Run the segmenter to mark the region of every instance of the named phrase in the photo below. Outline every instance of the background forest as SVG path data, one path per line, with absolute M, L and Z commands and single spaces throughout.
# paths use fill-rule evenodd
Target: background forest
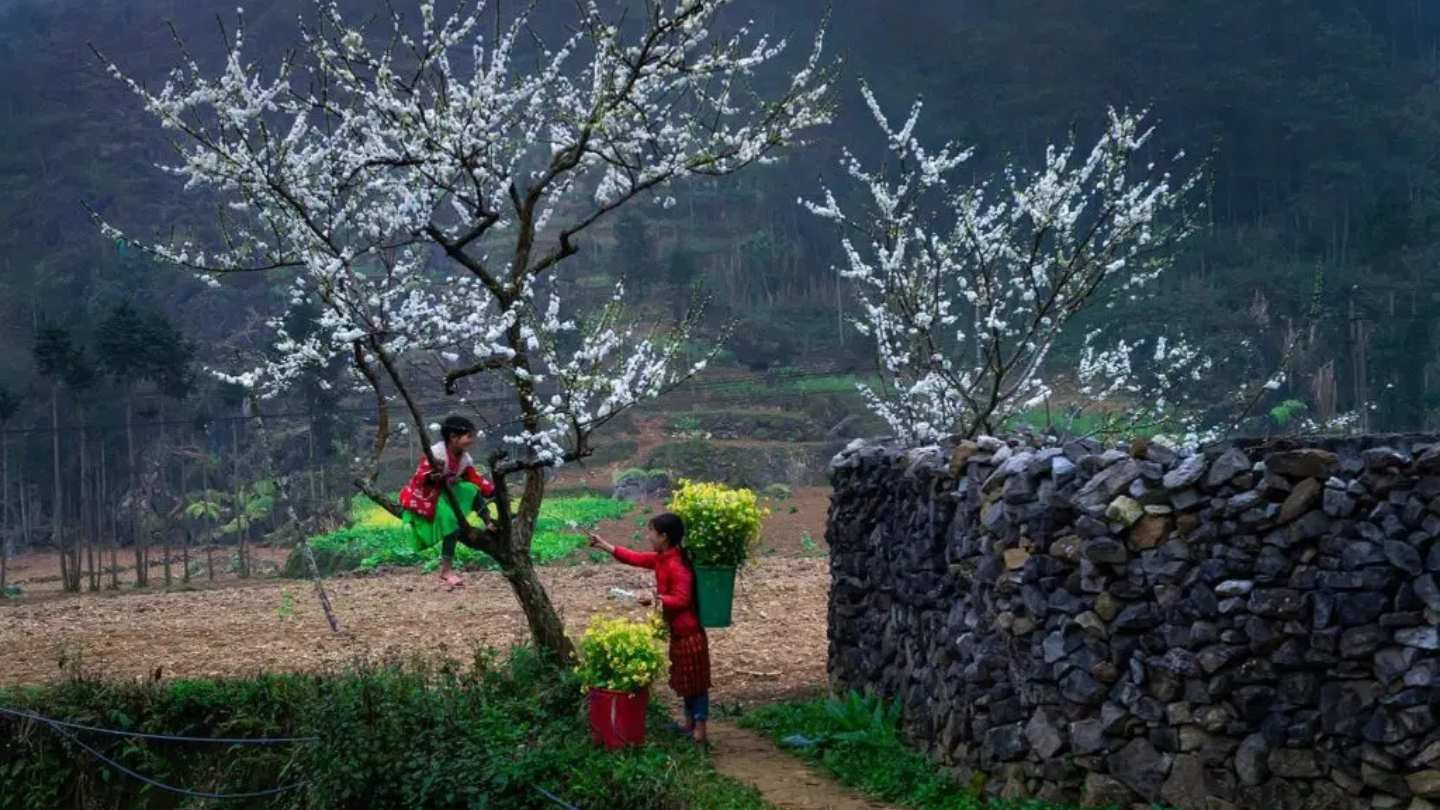
M 1107 314 L 1141 333 L 1160 325 L 1182 328 L 1209 356 L 1246 359 L 1224 367 L 1236 376 L 1286 366 L 1286 383 L 1263 402 L 1255 429 L 1280 428 L 1295 415 L 1359 412 L 1364 430 L 1433 430 L 1440 421 L 1440 383 L 1435 374 L 1440 235 L 1440 7 L 1420 0 L 1278 0 L 1262 4 L 1214 0 L 1118 0 L 1098 6 L 1055 0 L 956 0 L 944 3 L 834 2 L 829 47 L 844 58 L 840 117 L 775 170 L 678 188 L 674 207 L 638 205 L 588 236 L 566 282 L 601 297 L 622 273 L 634 298 L 663 318 L 681 310 L 698 284 L 709 297 L 707 332 L 727 337 L 719 374 L 859 375 L 875 365 L 868 345 L 845 323 L 853 303 L 833 269 L 840 257 L 833 229 L 795 204 L 837 173 L 840 145 L 878 158 L 881 146 L 855 88 L 865 78 L 898 115 L 917 92 L 926 100 L 921 139 L 975 144 L 974 176 L 985 177 L 1007 163 L 1035 165 L 1047 144 L 1072 132 L 1084 143 L 1099 129 L 1106 105 L 1148 107 L 1157 123 L 1156 158 L 1183 150 L 1205 173 L 1206 228 L 1189 243 L 1158 296 Z M 48 514 L 55 489 L 40 482 L 80 480 L 101 496 L 134 486 L 147 451 L 167 447 L 156 473 L 184 491 L 224 480 L 228 495 L 204 498 L 212 522 L 248 532 L 247 505 L 265 494 L 244 492 L 249 413 L 241 396 L 202 373 L 261 346 L 261 312 L 280 291 L 258 276 L 227 279 L 230 295 L 205 295 L 203 285 L 99 234 L 84 205 L 147 236 L 205 232 L 208 210 L 151 165 L 168 154 L 164 136 L 105 74 L 89 45 L 120 56 L 128 72 L 156 83 L 176 58 L 169 20 L 202 63 L 218 61 L 223 47 L 216 16 L 234 13 L 227 4 L 171 0 L 12 0 L 0 7 L 0 308 L 0 415 L 6 435 L 6 493 L 29 492 L 29 503 L 6 496 L 8 525 L 22 508 Z M 366 435 L 356 430 L 366 403 L 346 397 L 339 366 L 271 410 L 297 458 L 336 461 L 309 489 L 347 488 L 337 477 Z M 256 0 L 245 9 L 257 57 L 272 58 L 289 45 L 300 0 Z M 760 26 L 806 39 L 826 7 L 820 0 L 762 4 Z M 1075 346 L 1051 359 L 1073 368 Z M 1239 376 L 1207 386 L 1218 392 L 1241 383 Z

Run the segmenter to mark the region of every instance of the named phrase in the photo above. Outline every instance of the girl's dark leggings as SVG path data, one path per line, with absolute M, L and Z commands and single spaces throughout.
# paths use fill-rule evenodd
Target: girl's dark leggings
M 441 556 L 445 559 L 453 559 L 457 542 L 475 550 L 482 550 L 481 546 L 471 541 L 465 537 L 463 531 L 458 530 L 443 538 Z

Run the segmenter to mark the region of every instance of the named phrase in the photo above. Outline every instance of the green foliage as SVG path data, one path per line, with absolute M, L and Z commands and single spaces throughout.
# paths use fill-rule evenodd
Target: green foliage
M 420 567 L 428 572 L 439 566 L 439 545 L 420 551 L 415 551 L 413 535 L 409 528 L 372 504 L 361 504 L 353 511 L 352 526 L 309 539 L 309 543 L 322 574 L 381 567 Z M 621 518 L 634 508 L 632 503 L 594 496 L 578 497 L 550 497 L 543 503 L 532 540 L 531 556 L 537 563 L 546 564 L 565 558 L 586 542 L 573 527 L 592 528 L 603 520 Z M 456 550 L 454 565 L 459 568 L 494 569 L 497 564 L 487 555 L 460 545 Z M 308 569 L 296 554 L 285 566 L 285 576 L 308 577 Z
M 1286 428 L 1308 409 L 1304 402 L 1293 399 L 1289 399 L 1282 402 L 1269 410 L 1269 415 L 1273 423 L 1280 428 Z
M 536 789 L 543 787 L 577 806 L 623 810 L 764 810 L 756 793 L 718 776 L 693 746 L 675 736 L 652 730 L 650 746 L 614 755 L 591 745 L 582 712 L 583 700 L 576 676 L 523 647 L 504 660 L 483 652 L 470 664 L 409 662 L 370 664 L 321 675 L 266 675 L 244 680 L 195 680 L 141 684 L 74 680 L 46 688 L 0 690 L 0 703 L 79 722 L 150 732 L 204 736 L 318 736 L 317 743 L 270 747 L 241 747 L 124 741 L 107 752 L 127 767 L 170 783 L 213 792 L 243 792 L 303 780 L 305 787 L 271 802 L 235 805 L 283 808 L 513 808 L 517 810 L 553 810 L 554 805 Z M 0 717 L 0 792 L 6 807 L 43 808 L 80 805 L 125 808 L 170 808 L 176 800 L 105 768 L 46 729 Z
M 779 743 L 799 735 L 812 745 L 794 751 L 812 764 L 830 772 L 842 782 L 880 800 L 915 810 L 1062 810 L 1058 806 L 1033 800 L 1004 801 L 985 799 L 976 788 L 955 781 L 920 754 L 906 747 L 899 732 L 900 704 L 888 703 L 852 692 L 840 699 L 808 700 L 762 707 L 742 717 L 740 725 L 769 734 Z

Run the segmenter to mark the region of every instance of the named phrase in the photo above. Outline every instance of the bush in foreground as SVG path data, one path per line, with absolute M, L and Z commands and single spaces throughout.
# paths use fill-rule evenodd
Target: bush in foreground
M 527 648 L 504 660 L 483 653 L 469 666 L 415 663 L 358 666 L 345 672 L 321 675 L 265 675 L 245 680 L 199 680 L 138 684 L 75 680 L 48 687 L 0 690 L 0 704 L 85 724 L 137 731 L 207 737 L 316 736 L 317 742 L 274 747 L 187 744 L 108 738 L 77 731 L 78 737 L 129 768 L 167 783 L 214 793 L 248 792 L 297 783 L 303 786 L 274 798 L 228 801 L 226 807 L 307 808 L 502 808 L 550 810 L 558 806 L 540 792 L 542 788 L 583 810 L 762 810 L 757 793 L 717 776 L 704 759 L 679 737 L 658 733 L 649 747 L 610 755 L 591 746 L 582 715 L 581 689 L 573 674 L 548 663 Z M 43 724 L 0 715 L 0 808 L 164 808 L 197 806 L 116 773 Z

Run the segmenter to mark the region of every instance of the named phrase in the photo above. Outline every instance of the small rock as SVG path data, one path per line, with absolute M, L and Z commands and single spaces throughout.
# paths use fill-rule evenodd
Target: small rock
M 1067 674 L 1061 681 L 1060 690 L 1062 696 L 1073 703 L 1084 705 L 1101 705 L 1108 690 L 1087 672 L 1076 669 Z
M 1164 508 L 1168 510 L 1168 507 L 1146 507 L 1147 514 L 1135 524 L 1130 533 L 1130 541 L 1135 548 L 1143 550 L 1154 548 L 1166 541 L 1170 532 L 1170 521 L 1162 514 L 1148 514 L 1150 508 Z
M 1122 565 L 1129 560 L 1128 552 L 1123 544 L 1111 538 L 1098 538 L 1085 543 L 1082 552 L 1084 558 L 1096 563 L 1114 565 Z
M 1025 729 L 1026 738 L 1029 742 L 1031 749 L 1043 759 L 1048 759 L 1060 751 L 1064 744 L 1062 735 L 1054 719 L 1050 717 L 1046 711 L 1040 710 L 1034 714 Z
M 1236 771 L 1243 785 L 1257 786 L 1264 782 L 1268 776 L 1268 747 L 1263 736 L 1259 734 L 1253 734 L 1243 740 L 1236 752 L 1234 758 Z
M 1440 627 L 1428 626 L 1402 629 L 1395 632 L 1395 642 L 1405 646 L 1425 650 L 1440 650 Z
M 1267 762 L 1270 772 L 1277 777 L 1286 778 L 1312 778 L 1320 776 L 1322 772 L 1313 751 L 1306 749 L 1277 749 L 1269 753 Z
M 1106 769 L 1122 782 L 1148 801 L 1155 801 L 1159 796 L 1160 788 L 1170 769 L 1170 759 L 1157 751 L 1147 740 L 1135 739 L 1119 751 L 1105 758 Z
M 1002 555 L 1007 569 L 1012 571 L 1022 569 L 1030 558 L 1030 553 L 1022 548 L 1011 548 L 1004 551 Z
M 1205 481 L 1207 487 L 1213 489 L 1222 486 L 1241 474 L 1250 471 L 1252 463 L 1243 451 L 1232 447 L 1220 456 L 1211 467 Z
M 1384 543 L 1384 553 L 1387 559 L 1393 566 L 1413 575 L 1418 575 L 1424 572 L 1424 565 L 1419 551 L 1414 547 L 1402 541 L 1391 540 Z
M 1427 574 L 1418 578 L 1414 584 L 1414 593 L 1431 611 L 1440 611 L 1440 584 L 1437 584 L 1437 577 L 1433 574 Z
M 963 474 L 967 462 L 980 451 L 979 447 L 976 442 L 969 440 L 961 440 L 952 452 L 950 463 L 950 471 L 952 476 L 958 478 Z
M 1019 758 L 1025 751 L 1026 745 L 1022 724 L 1016 723 L 991 729 L 986 734 L 985 747 L 993 761 L 1006 761 Z
M 1070 723 L 1070 737 L 1072 748 L 1076 754 L 1083 755 L 1097 753 L 1105 748 L 1105 738 L 1104 727 L 1100 719 L 1091 719 L 1078 721 Z
M 1121 523 L 1128 527 L 1133 525 L 1144 516 L 1144 509 L 1142 505 L 1132 498 L 1123 495 L 1112 500 L 1106 510 L 1105 515 L 1110 520 Z
M 1254 590 L 1255 582 L 1248 580 L 1227 580 L 1217 585 L 1215 589 L 1216 594 L 1221 597 L 1241 597 L 1249 595 Z
M 1333 453 L 1320 449 L 1308 448 L 1299 450 L 1273 453 L 1265 459 L 1266 469 L 1270 472 L 1292 478 L 1314 478 L 1321 479 L 1328 478 L 1338 468 L 1338 457 Z
M 1323 496 L 1323 511 L 1332 518 L 1344 518 L 1350 516 L 1354 511 L 1356 504 L 1354 499 L 1343 491 L 1335 489 L 1326 489 Z
M 1206 471 L 1206 461 L 1204 455 L 1197 453 L 1186 458 L 1174 469 L 1164 475 L 1161 482 L 1168 490 L 1178 490 L 1190 487 L 1199 481 Z
M 1321 497 L 1325 489 L 1317 478 L 1307 478 L 1298 483 L 1282 504 L 1279 515 L 1279 523 L 1287 524 L 1293 521 L 1311 509 Z
M 1087 806 L 1102 807 L 1125 807 L 1129 806 L 1133 797 L 1132 791 L 1116 779 L 1092 771 L 1087 773 L 1083 790 L 1084 801 Z
M 1362 451 L 1362 459 L 1367 469 L 1376 470 L 1386 470 L 1407 465 L 1410 460 L 1407 455 L 1391 447 L 1378 447 Z

